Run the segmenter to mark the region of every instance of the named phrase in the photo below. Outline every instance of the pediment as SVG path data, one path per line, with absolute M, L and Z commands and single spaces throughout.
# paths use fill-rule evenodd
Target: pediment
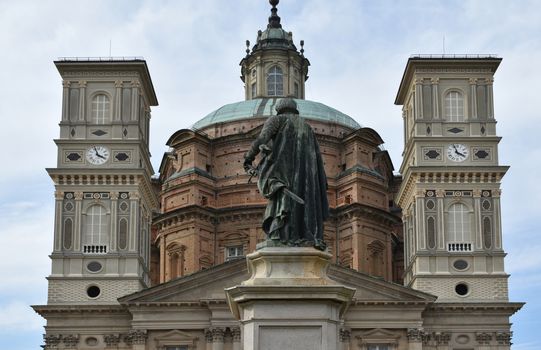
M 197 303 L 202 300 L 225 300 L 224 289 L 237 285 L 249 278 L 246 261 L 242 259 L 227 262 L 223 264 L 163 283 L 153 287 L 120 298 L 119 302 L 123 304 L 155 303 L 166 302 L 188 302 Z
M 157 340 L 157 341 L 161 341 L 178 340 L 187 341 L 185 340 L 192 341 L 196 339 L 192 336 L 194 335 L 178 330 L 172 330 L 164 334 L 158 335 L 153 338 Z
M 192 336 L 194 335 L 178 330 L 174 330 L 161 334 L 154 337 L 155 342 L 157 346 L 161 349 L 166 346 L 171 345 L 175 346 L 182 345 L 195 346 L 196 342 L 199 338 Z
M 352 269 L 346 268 L 336 265 L 331 265 L 328 274 L 330 278 L 348 287 L 356 289 L 354 297 L 354 301 L 358 303 L 389 302 L 411 302 L 430 303 L 436 300 L 435 296 L 400 285 L 375 277 L 362 273 Z
M 197 303 L 207 300 L 216 300 L 225 301 L 224 289 L 238 285 L 250 277 L 245 259 L 240 259 L 232 261 L 176 279 L 136 293 L 120 298 L 119 302 L 123 304 L 158 303 Z M 329 267 L 328 276 L 338 284 L 347 286 L 355 289 L 354 303 L 401 303 L 405 302 L 424 303 L 432 303 L 437 297 L 416 290 L 393 283 L 333 264 Z

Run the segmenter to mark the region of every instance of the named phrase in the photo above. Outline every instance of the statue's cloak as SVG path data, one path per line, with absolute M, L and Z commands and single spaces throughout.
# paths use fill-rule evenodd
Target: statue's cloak
M 263 158 L 260 164 L 258 186 L 262 195 L 269 199 L 263 222 L 263 228 L 270 239 L 285 242 L 296 245 L 310 243 L 320 248 L 324 248 L 323 237 L 324 230 L 323 221 L 329 217 L 329 209 L 326 191 L 328 186 L 323 164 L 315 134 L 310 126 L 298 114 L 282 114 L 268 119 L 260 135 L 254 144 L 259 144 L 263 154 Z M 299 203 L 284 191 L 284 186 L 303 200 L 304 204 Z

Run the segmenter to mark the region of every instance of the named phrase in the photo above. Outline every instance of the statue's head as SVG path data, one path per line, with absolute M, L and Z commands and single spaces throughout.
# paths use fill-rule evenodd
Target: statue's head
M 283 98 L 281 99 L 280 99 L 275 107 L 277 114 L 299 114 L 299 111 L 298 111 L 296 102 L 291 98 Z

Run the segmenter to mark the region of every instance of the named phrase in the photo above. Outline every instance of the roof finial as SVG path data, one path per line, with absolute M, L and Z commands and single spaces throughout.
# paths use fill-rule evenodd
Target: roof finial
M 271 16 L 269 17 L 269 21 L 268 28 L 281 28 L 280 19 L 280 18 L 277 14 L 277 10 L 276 6 L 278 5 L 279 1 L 280 0 L 269 0 L 269 2 L 272 6 L 271 12 Z
M 249 47 L 250 45 L 250 41 L 248 40 L 246 40 L 246 55 L 249 56 L 250 51 Z
M 304 54 L 304 40 L 302 40 L 300 42 L 301 49 L 300 51 L 302 57 Z

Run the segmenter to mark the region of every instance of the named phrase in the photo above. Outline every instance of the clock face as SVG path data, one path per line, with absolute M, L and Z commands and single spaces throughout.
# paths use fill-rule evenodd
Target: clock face
M 467 159 L 469 155 L 469 152 L 468 147 L 462 144 L 450 144 L 448 147 L 447 152 L 447 156 L 451 161 L 458 162 L 462 162 Z
M 86 154 L 86 158 L 88 162 L 94 165 L 101 165 L 105 163 L 109 159 L 110 153 L 108 149 L 104 146 L 103 146 L 95 145 L 97 146 L 92 146 L 87 149 Z

